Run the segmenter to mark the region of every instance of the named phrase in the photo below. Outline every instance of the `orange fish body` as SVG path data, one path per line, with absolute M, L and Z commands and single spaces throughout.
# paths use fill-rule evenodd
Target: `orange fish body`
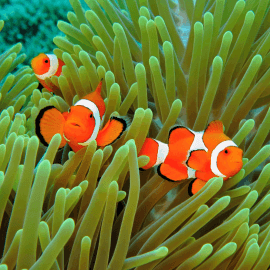
M 214 177 L 221 177 L 225 180 L 239 172 L 243 165 L 242 161 L 243 151 L 228 137 L 223 132 L 223 125 L 221 121 L 216 120 L 211 122 L 208 126 L 205 131 L 196 132 L 182 126 L 178 126 L 171 129 L 169 135 L 169 143 L 166 144 L 150 138 L 146 139 L 138 156 L 144 155 L 149 156 L 150 160 L 148 164 L 141 169 L 148 169 L 159 164 L 157 171 L 160 176 L 169 181 L 179 181 L 190 178 L 195 178 L 189 187 L 189 191 L 190 195 L 194 194 L 200 190 L 205 184 L 209 180 Z
M 42 53 L 32 59 L 31 64 L 32 67 L 35 74 L 37 78 L 44 88 L 48 89 L 49 91 L 53 92 L 53 90 L 45 83 L 45 79 L 47 78 L 51 78 L 53 76 L 60 76 L 62 72 L 62 66 L 66 64 L 62 61 L 62 60 L 58 58 L 53 54 L 46 54 Z
M 100 94 L 102 85 L 101 81 L 96 90 L 89 94 L 72 106 L 70 107 L 69 112 L 62 113 L 53 106 L 46 107 L 40 111 L 36 119 L 36 133 L 42 143 L 47 146 L 56 133 L 60 133 L 62 137 L 62 140 L 59 148 L 62 148 L 67 142 L 75 153 L 76 152 L 89 144 L 92 140 L 96 140 L 98 146 L 105 146 L 110 144 L 119 138 L 127 126 L 124 119 L 116 117 L 111 117 L 102 130 L 100 130 L 106 107 L 104 102 Z

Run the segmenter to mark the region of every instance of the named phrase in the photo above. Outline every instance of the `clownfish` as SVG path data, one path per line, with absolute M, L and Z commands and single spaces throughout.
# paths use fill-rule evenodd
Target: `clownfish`
M 62 73 L 62 66 L 66 64 L 62 61 L 62 60 L 58 58 L 53 54 L 48 54 L 40 53 L 39 55 L 32 59 L 31 64 L 33 70 L 35 74 L 35 75 L 43 87 L 47 89 L 51 92 L 53 92 L 53 90 L 45 83 L 45 79 L 47 78 L 51 78 L 53 76 L 60 76 Z
M 53 106 L 47 106 L 40 111 L 35 121 L 36 127 L 36 133 L 41 142 L 47 147 L 53 136 L 58 133 L 63 137 L 59 148 L 63 148 L 67 142 L 75 153 L 76 152 L 89 144 L 92 140 L 96 140 L 98 146 L 104 147 L 105 146 L 111 144 L 119 138 L 127 127 L 127 123 L 124 119 L 112 116 L 101 131 L 100 129 L 106 109 L 104 101 L 101 96 L 102 81 L 101 81 L 94 92 L 87 95 L 72 106 L 70 108 L 68 112 L 61 113 L 60 111 Z
M 190 178 L 195 178 L 190 184 L 188 190 L 189 194 L 192 195 L 199 191 L 205 185 L 207 181 L 214 177 L 221 177 L 225 180 L 239 172 L 243 165 L 242 161 L 243 151 L 228 137 L 223 132 L 223 125 L 221 121 L 215 120 L 210 123 L 204 131 L 196 132 L 188 128 L 181 126 L 174 127 L 170 130 L 169 135 L 168 144 L 163 143 L 154 139 L 146 138 L 138 156 L 147 155 L 150 159 L 149 163 L 140 169 L 146 170 L 158 164 L 157 173 L 164 179 L 171 181 L 179 181 Z

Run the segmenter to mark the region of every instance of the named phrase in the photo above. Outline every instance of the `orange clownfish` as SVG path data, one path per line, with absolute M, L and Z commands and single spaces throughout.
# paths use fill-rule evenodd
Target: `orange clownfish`
M 127 126 L 126 122 L 124 119 L 112 116 L 102 130 L 100 130 L 105 111 L 105 103 L 101 96 L 102 81 L 101 81 L 94 92 L 87 95 L 72 106 L 70 108 L 68 112 L 61 113 L 60 111 L 53 106 L 46 107 L 40 111 L 35 121 L 36 125 L 36 133 L 42 143 L 47 147 L 52 138 L 56 133 L 60 133 L 62 137 L 62 140 L 59 148 L 63 148 L 67 142 L 75 153 L 76 152 L 89 144 L 92 140 L 96 140 L 98 146 L 105 146 L 111 144 L 120 137 Z
M 170 181 L 178 181 L 190 178 L 196 178 L 189 184 L 189 194 L 192 195 L 199 191 L 205 185 L 207 181 L 214 177 L 221 177 L 225 180 L 239 172 L 243 165 L 242 161 L 243 151 L 228 137 L 223 132 L 223 125 L 221 121 L 217 120 L 211 122 L 205 130 L 206 131 L 196 132 L 182 126 L 177 126 L 171 129 L 169 135 L 169 140 L 168 144 L 152 139 L 147 137 L 138 156 L 144 155 L 149 156 L 150 160 L 142 169 L 148 169 L 158 164 L 157 173 L 163 178 Z
M 53 54 L 48 54 L 40 53 L 39 55 L 32 59 L 31 64 L 33 70 L 37 78 L 44 88 L 48 89 L 49 91 L 53 92 L 53 90 L 45 83 L 45 79 L 47 78 L 51 78 L 53 76 L 60 76 L 62 72 L 62 66 L 66 64 L 62 61 L 62 60 L 58 58 Z

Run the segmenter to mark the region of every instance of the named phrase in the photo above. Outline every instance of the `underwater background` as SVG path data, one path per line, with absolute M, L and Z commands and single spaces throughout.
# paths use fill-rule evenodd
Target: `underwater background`
M 270 97 L 270 0 L 197 0 L 195 4 L 188 0 L 96 0 L 44 1 L 0 0 L 0 232 L 0 270 L 9 269 L 111 269 L 161 270 L 168 269 L 268 269 L 270 253 L 270 167 L 269 163 Z M 185 126 L 197 131 L 204 130 L 209 122 L 216 119 L 222 120 L 227 135 L 244 151 L 242 170 L 231 179 L 214 178 L 192 197 L 187 194 L 191 179 L 178 182 L 169 182 L 159 177 L 155 168 L 142 172 L 137 169 L 148 163 L 148 157 L 137 157 L 146 136 L 167 143 L 170 128 L 176 124 Z M 63 150 L 58 150 L 61 140 L 61 135 L 55 135 L 47 148 L 43 146 L 35 135 L 35 119 L 42 108 L 51 105 L 63 112 L 96 87 L 101 78 L 105 78 L 102 93 L 106 106 L 105 120 L 112 115 L 121 116 L 128 115 L 131 120 L 130 126 L 116 143 L 99 150 L 95 140 L 75 154 L 66 144 Z M 48 83 L 57 90 L 55 95 L 41 88 L 30 66 L 30 60 L 41 52 L 53 53 L 66 64 L 61 76 L 48 79 Z
M 68 21 L 67 17 L 67 13 L 72 11 L 72 7 L 68 0 L 55 0 L 57 1 L 50 0 L 46 1 L 38 0 L 22 1 L 24 0 L 0 0 L 0 18 L 5 21 L 5 31 L 3 31 L 0 37 L 0 51 L 2 52 L 12 45 L 19 42 L 23 44 L 21 52 L 22 53 L 26 54 L 26 60 L 24 61 L 24 65 L 30 65 L 30 60 L 40 53 L 51 53 L 55 47 L 53 39 L 56 35 L 60 35 L 64 36 L 62 32 L 57 28 L 57 21 L 59 20 Z M 190 26 L 189 22 L 186 18 L 185 13 L 178 10 L 180 15 L 179 20 L 181 20 L 181 29 L 179 23 L 178 23 L 183 42 L 186 46 Z M 87 10 L 88 6 L 83 0 L 81 3 L 83 8 Z

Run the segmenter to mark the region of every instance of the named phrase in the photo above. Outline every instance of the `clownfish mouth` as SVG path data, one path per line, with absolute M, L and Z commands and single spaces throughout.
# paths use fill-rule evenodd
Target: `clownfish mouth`
M 75 126 L 80 127 L 80 125 L 76 123 L 71 123 L 71 125 Z

